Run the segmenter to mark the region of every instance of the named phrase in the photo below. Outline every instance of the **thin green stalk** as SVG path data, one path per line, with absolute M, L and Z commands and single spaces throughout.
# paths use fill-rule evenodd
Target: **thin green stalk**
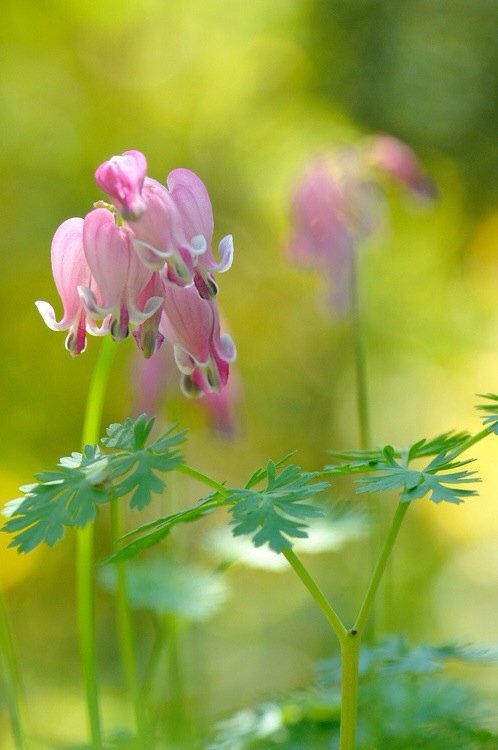
M 389 530 L 374 570 L 359 612 L 352 630 L 357 632 L 362 636 L 370 613 L 384 572 L 403 520 L 409 506 L 410 502 L 402 503 L 400 502 L 397 507 Z
M 346 637 L 341 642 L 341 716 L 339 750 L 354 750 L 355 746 L 356 725 L 357 719 L 358 676 L 359 666 L 359 656 L 361 639 L 358 633 L 353 630 L 348 632 Z
M 96 669 L 94 633 L 93 584 L 93 541 L 94 531 L 92 523 L 77 532 L 76 575 L 77 603 L 77 616 L 81 663 L 86 699 L 88 724 L 93 750 L 102 750 L 103 746 Z M 106 385 L 115 349 L 115 346 L 110 338 L 104 337 L 89 387 L 83 424 L 82 441 L 83 446 L 96 443 L 99 437 Z
M 292 549 L 282 551 L 291 566 L 302 581 L 322 611 L 340 641 L 345 638 L 347 631 L 340 618 L 327 600 L 325 596 L 316 583 Z M 221 494 L 226 494 L 226 488 L 220 483 L 214 480 L 201 472 L 183 464 L 176 467 L 176 470 L 216 490 Z
M 353 345 L 356 374 L 356 391 L 360 444 L 360 448 L 364 450 L 372 447 L 369 401 L 368 396 L 366 358 L 365 354 L 361 308 L 359 288 L 359 274 L 357 252 L 355 247 L 352 259 L 350 281 L 350 291 Z M 381 547 L 384 530 L 387 526 L 387 519 L 384 509 L 372 498 L 367 498 L 366 503 L 371 526 L 370 547 L 370 560 L 373 568 Z M 368 640 L 375 640 L 376 625 L 379 618 L 375 612 L 369 623 Z
M 352 333 L 356 374 L 356 386 L 358 417 L 361 449 L 366 449 L 371 447 L 370 415 L 369 411 L 366 366 L 366 361 L 364 349 L 360 302 L 359 295 L 358 262 L 355 250 L 352 260 L 350 279 L 350 291 L 352 326 Z
M 167 618 L 168 634 L 169 680 L 171 694 L 170 729 L 170 736 L 173 741 L 186 742 L 191 733 L 193 728 L 185 692 L 184 677 L 181 662 L 181 639 L 179 635 L 180 623 L 177 617 L 171 616 Z
M 156 676 L 157 670 L 166 640 L 167 634 L 166 624 L 163 616 L 157 616 L 156 629 L 156 633 L 150 653 L 146 664 L 141 687 L 141 693 L 143 701 L 146 705 L 149 699 Z
M 222 494 L 226 494 L 226 488 L 220 483 L 214 480 L 201 472 L 190 467 L 185 464 L 181 464 L 177 466 L 176 465 L 175 470 L 196 480 L 203 484 L 212 488 L 216 490 Z
M 295 572 L 301 580 L 324 615 L 338 638 L 341 646 L 346 639 L 347 631 L 342 621 L 328 601 L 326 597 L 302 563 L 291 549 L 287 549 L 282 552 Z
M 126 566 L 122 561 L 115 564 L 116 584 L 115 596 L 116 606 L 117 634 L 123 674 L 130 699 L 132 703 L 138 737 L 143 741 L 147 734 L 147 724 L 139 686 L 132 620 L 128 600 L 128 592 Z M 118 500 L 112 500 L 110 507 L 112 540 L 115 546 L 123 533 L 122 526 L 121 507 Z
M 16 750 L 27 750 L 28 745 L 25 734 L 22 708 L 23 698 L 23 693 L 20 675 L 5 601 L 0 589 L 0 655 L 3 661 L 6 699 L 10 716 L 12 734 Z
M 485 438 L 489 435 L 494 433 L 488 428 L 484 428 L 484 429 L 475 434 L 476 435 L 471 436 L 458 447 L 459 454 L 467 450 L 471 447 Z

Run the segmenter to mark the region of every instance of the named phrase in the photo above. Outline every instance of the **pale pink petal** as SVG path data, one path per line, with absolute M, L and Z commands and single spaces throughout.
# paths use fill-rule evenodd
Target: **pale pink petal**
M 90 284 L 90 270 L 84 255 L 82 235 L 83 227 L 83 218 L 72 218 L 62 223 L 55 232 L 51 246 L 51 262 L 54 281 L 64 308 L 64 314 L 59 324 L 63 329 L 68 322 L 73 320 L 80 308 L 80 303 L 77 291 L 78 284 Z
M 109 311 L 119 307 L 124 298 L 129 270 L 131 237 L 129 232 L 116 226 L 113 214 L 105 208 L 97 208 L 86 215 L 83 228 L 83 245 L 86 259 L 102 296 L 102 307 Z
M 214 226 L 212 208 L 208 193 L 204 184 L 194 172 L 184 168 L 173 169 L 168 175 L 167 184 L 172 198 L 181 216 L 185 233 L 189 242 L 199 235 L 203 236 L 207 247 L 211 245 Z
M 164 313 L 161 327 L 166 337 L 174 344 L 178 344 L 192 356 L 197 363 L 208 363 L 210 356 L 210 344 L 216 321 L 216 317 L 214 304 L 200 297 L 194 284 L 183 287 L 170 283 L 165 283 L 164 290 Z

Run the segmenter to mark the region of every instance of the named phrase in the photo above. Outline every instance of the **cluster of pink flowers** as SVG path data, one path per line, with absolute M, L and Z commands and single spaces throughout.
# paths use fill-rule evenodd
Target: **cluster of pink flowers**
M 436 193 L 434 184 L 423 171 L 415 154 L 407 145 L 390 135 L 380 134 L 366 139 L 356 147 L 349 146 L 320 155 L 309 163 L 300 177 L 292 201 L 293 230 L 288 243 L 288 252 L 294 262 L 321 270 L 329 280 L 329 304 L 339 315 L 348 312 L 350 274 L 355 252 L 361 242 L 373 234 L 379 225 L 383 214 L 382 185 L 385 178 L 407 190 L 417 198 L 434 198 Z
M 218 245 L 219 263 L 212 253 L 213 219 L 211 203 L 205 186 L 195 173 L 181 167 L 170 172 L 165 186 L 146 176 L 146 159 L 139 151 L 128 151 L 101 164 L 95 172 L 96 185 L 109 197 L 112 204 L 100 203 L 83 218 L 70 218 L 58 228 L 52 240 L 51 254 L 53 277 L 65 311 L 59 322 L 51 305 L 42 301 L 35 303 L 45 322 L 52 330 L 67 330 L 66 347 L 73 356 L 83 352 L 86 345 L 86 334 L 103 335 L 109 333 L 116 342 L 126 339 L 133 325 L 133 336 L 146 358 L 151 357 L 166 339 L 173 346 L 175 361 L 181 373 L 181 388 L 186 395 L 193 396 L 220 391 L 227 382 L 229 365 L 235 358 L 235 347 L 229 335 L 221 333 L 216 298 L 218 289 L 213 274 L 230 269 L 233 256 L 232 236 L 225 236 Z

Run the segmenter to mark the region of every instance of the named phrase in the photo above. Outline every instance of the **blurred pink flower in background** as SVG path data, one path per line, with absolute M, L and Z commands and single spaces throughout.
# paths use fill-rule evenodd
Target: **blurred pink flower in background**
M 131 375 L 133 399 L 133 413 L 137 416 L 142 413 L 150 415 L 163 413 L 168 397 L 177 390 L 179 383 L 179 372 L 176 366 L 173 347 L 166 341 L 155 356 L 149 359 L 133 356 Z M 201 398 L 195 400 L 196 407 L 206 415 L 208 424 L 215 434 L 224 439 L 233 439 L 239 430 L 239 419 L 242 397 L 242 388 L 239 373 L 232 368 L 228 382 L 219 392 L 204 393 Z M 191 379 L 196 380 L 198 374 L 194 374 Z
M 428 198 L 435 198 L 437 194 L 435 183 L 424 173 L 414 151 L 404 143 L 395 137 L 385 134 L 379 134 L 374 136 L 368 141 L 366 147 L 366 158 L 373 166 L 417 196 Z
M 343 312 L 347 302 L 347 290 L 349 286 L 349 276 L 354 239 L 346 221 L 344 198 L 339 181 L 333 175 L 326 157 L 319 157 L 308 165 L 298 182 L 292 201 L 293 231 L 288 247 L 289 255 L 298 264 L 324 271 L 329 279 L 329 301 L 332 308 L 339 312 Z
M 396 138 L 382 134 L 365 140 L 356 147 L 348 146 L 334 149 L 311 160 L 298 178 L 291 200 L 292 231 L 287 243 L 287 252 L 292 262 L 324 272 L 328 281 L 328 305 L 337 315 L 350 313 L 350 283 L 355 254 L 362 243 L 377 232 L 384 222 L 385 208 L 381 178 L 387 177 L 417 196 L 435 197 L 435 186 L 423 171 L 413 151 Z

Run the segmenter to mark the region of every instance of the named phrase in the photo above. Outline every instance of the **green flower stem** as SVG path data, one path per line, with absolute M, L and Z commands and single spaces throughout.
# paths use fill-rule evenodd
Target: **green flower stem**
M 6 605 L 1 589 L 0 591 L 0 656 L 3 661 L 6 699 L 10 716 L 12 734 L 16 750 L 27 750 L 28 745 L 25 734 L 22 708 L 23 698 L 23 691 L 14 646 Z
M 156 632 L 152 647 L 146 664 L 141 687 L 141 694 L 143 702 L 147 705 L 156 677 L 157 671 L 163 652 L 167 637 L 167 628 L 164 616 L 157 616 L 155 619 Z
M 205 485 L 217 490 L 220 494 L 225 495 L 226 493 L 226 488 L 220 483 L 212 479 L 203 473 L 184 464 L 181 464 L 175 467 L 175 470 L 196 480 Z
M 92 745 L 92 750 L 102 750 L 102 736 L 97 684 L 93 627 L 94 614 L 93 609 L 93 524 L 89 524 L 77 534 L 76 580 L 77 594 L 77 614 L 81 664 L 87 707 L 87 714 Z
M 370 416 L 367 381 L 367 373 L 359 288 L 359 273 L 357 251 L 355 247 L 353 254 L 351 266 L 350 285 L 351 314 L 352 322 L 352 335 L 356 373 L 356 394 L 359 428 L 360 448 L 364 450 L 372 447 Z M 384 531 L 388 524 L 385 512 L 373 498 L 367 498 L 366 503 L 371 526 L 370 547 L 370 559 L 372 569 L 381 548 Z M 374 641 L 378 616 L 375 612 L 369 623 L 369 639 Z M 384 609 L 387 609 L 387 602 L 384 602 Z
M 138 738 L 144 741 L 147 734 L 147 724 L 139 685 L 132 620 L 128 600 L 128 592 L 126 568 L 126 564 L 122 562 L 115 563 L 116 585 L 115 595 L 116 601 L 116 613 L 118 641 L 123 673 L 129 696 L 133 707 Z M 121 507 L 118 500 L 113 500 L 110 505 L 111 529 L 113 544 L 115 546 L 123 533 Z
M 352 630 L 357 632 L 361 637 L 364 631 L 370 613 L 384 572 L 403 520 L 410 504 L 409 502 L 402 503 L 400 502 L 397 507 L 389 530 L 375 567 L 359 612 Z
M 359 658 L 361 639 L 359 634 L 353 629 L 347 633 L 346 637 L 341 642 L 341 716 L 339 750 L 354 750 L 356 730 L 359 665 Z
M 399 503 L 373 573 L 354 625 L 341 642 L 341 718 L 339 750 L 354 750 L 355 746 L 358 682 L 358 666 L 361 641 L 368 621 L 381 580 L 405 515 L 410 503 Z
M 325 596 L 294 552 L 290 548 L 282 552 L 291 566 L 302 581 L 320 608 L 336 634 L 340 642 L 346 637 L 347 631 L 340 618 L 327 600 Z M 184 464 L 176 466 L 176 470 L 218 491 L 220 494 L 225 495 L 227 491 L 223 485 L 204 474 Z
M 77 532 L 76 570 L 77 614 L 81 664 L 86 698 L 88 722 L 92 746 L 92 750 L 102 750 L 103 746 L 97 682 L 94 635 L 93 578 L 94 569 L 93 560 L 93 539 L 94 533 L 93 524 L 89 524 Z M 95 444 L 99 439 L 105 391 L 109 373 L 115 350 L 115 345 L 109 337 L 104 337 L 90 384 L 87 398 L 82 435 L 82 445 Z
M 461 453 L 467 450 L 474 445 L 491 434 L 495 434 L 488 428 L 485 428 L 479 432 L 474 435 L 470 437 L 465 441 L 458 447 L 458 452 Z
M 193 728 L 192 721 L 188 707 L 188 702 L 185 692 L 184 676 L 181 661 L 181 646 L 182 640 L 180 636 L 181 624 L 177 616 L 170 616 L 165 618 L 168 631 L 169 682 L 171 699 L 170 704 L 170 736 L 171 740 L 189 745 Z
M 332 607 L 323 593 L 302 563 L 291 549 L 287 549 L 282 552 L 294 571 L 304 584 L 329 623 L 338 638 L 342 648 L 347 638 L 347 631 L 340 618 Z
M 352 333 L 356 373 L 356 381 L 357 403 L 360 438 L 360 448 L 363 450 L 371 447 L 371 436 L 366 367 L 366 361 L 364 349 L 359 296 L 358 269 L 357 255 L 355 249 L 352 259 L 350 281 L 350 290 L 352 325 Z

